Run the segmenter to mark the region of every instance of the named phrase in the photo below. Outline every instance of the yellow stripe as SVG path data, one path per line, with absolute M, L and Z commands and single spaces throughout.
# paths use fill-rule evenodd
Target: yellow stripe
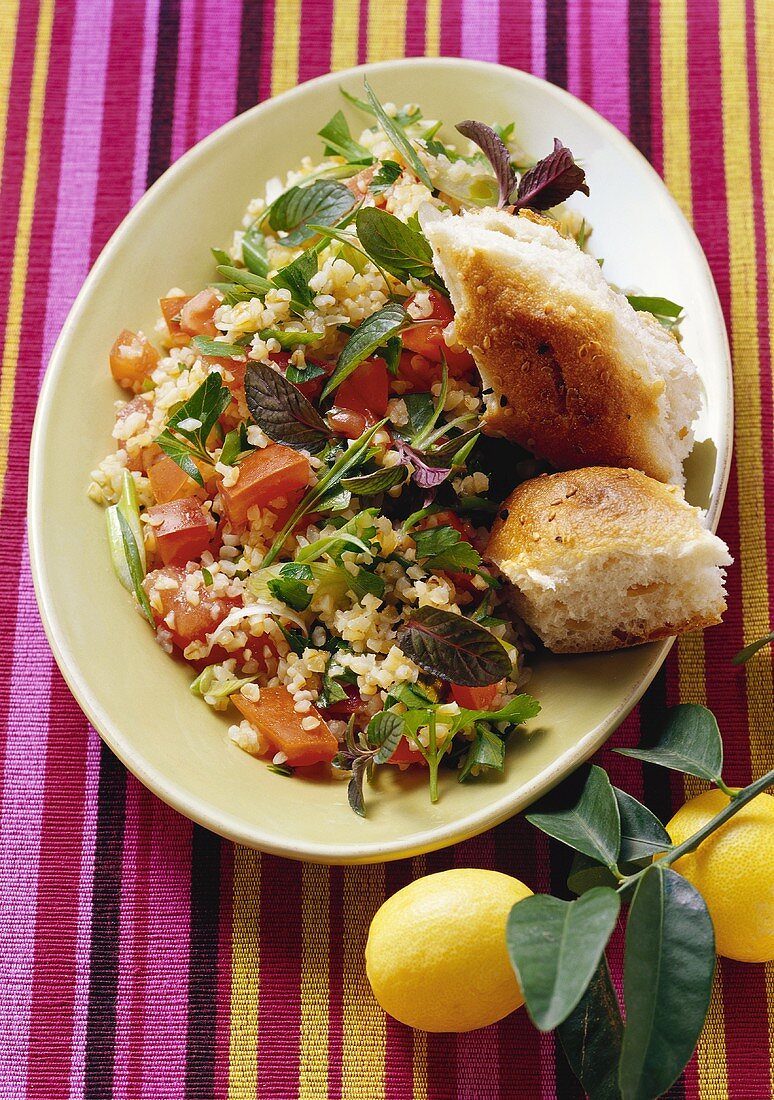
M 327 867 L 305 863 L 302 869 L 302 946 L 299 1098 L 324 1096 L 328 1094 L 328 1025 L 330 919 L 329 914 L 330 892 L 330 873 Z
M 427 0 L 426 7 L 426 32 L 425 55 L 435 57 L 440 55 L 440 32 L 442 0 Z
M 384 899 L 385 885 L 384 867 L 380 865 L 345 868 L 343 879 L 343 918 L 342 939 L 345 946 L 343 973 L 343 1016 L 342 1095 L 349 1100 L 383 1100 L 385 1092 L 385 1059 L 386 1033 L 385 1016 L 373 997 L 365 972 L 364 953 L 370 919 Z
M 0 380 L 0 499 L 1 501 L 7 467 L 9 438 L 26 282 L 30 239 L 34 214 L 40 155 L 43 116 L 54 8 L 53 0 L 44 0 L 39 13 L 31 87 L 19 212 L 11 275 L 5 342 Z
M 665 181 L 687 217 L 692 219 L 692 201 L 688 80 L 686 0 L 669 0 L 661 5 L 661 55 L 663 135 L 663 167 Z M 717 967 L 706 1021 L 697 1046 L 696 1057 L 699 1096 L 701 1100 L 727 1095 L 726 1039 L 721 970 Z M 679 700 L 706 704 L 705 655 L 703 634 L 695 633 L 681 637 L 678 641 Z M 684 781 L 684 795 L 686 799 L 695 795 L 707 785 L 687 775 Z
M 768 258 L 768 300 L 769 310 L 770 362 L 774 369 L 774 133 L 771 125 L 774 109 L 774 25 L 772 21 L 770 0 L 756 0 L 756 48 L 758 101 L 760 125 L 760 140 L 763 195 L 769 199 L 764 208 L 766 250 Z M 766 985 L 769 1008 L 769 1039 L 771 1074 L 771 1091 L 774 1096 L 774 962 L 766 965 Z M 756 660 L 764 664 L 769 658 L 762 653 Z M 770 766 L 764 763 L 762 767 Z
M 334 7 L 334 22 L 331 58 L 331 68 L 335 71 L 357 65 L 358 55 L 359 27 L 360 23 L 359 12 L 359 0 L 335 0 Z
M 370 0 L 368 14 L 367 61 L 373 62 L 405 57 L 406 0 Z
M 261 870 L 260 852 L 237 846 L 234 857 L 233 912 L 232 923 L 232 987 L 231 992 L 228 1100 L 255 1100 L 257 1089 L 257 1046 L 259 999 L 259 973 L 260 955 L 259 932 Z
M 275 5 L 272 70 L 271 94 L 276 95 L 295 86 L 298 82 L 298 62 L 301 20 L 301 0 L 279 0 Z
M 2 172 L 5 143 L 10 84 L 14 58 L 14 48 L 18 18 L 19 4 L 16 0 L 0 0 L 0 42 L 6 44 L 0 52 L 0 173 Z
M 723 122 L 730 251 L 732 345 L 737 391 L 742 398 L 736 405 L 736 453 L 739 475 L 740 562 L 745 643 L 767 631 L 770 627 L 763 480 L 763 445 L 772 442 L 761 438 L 756 258 L 751 179 L 749 110 L 746 38 L 747 16 L 744 0 L 721 0 L 721 57 Z M 772 768 L 774 757 L 769 730 L 774 701 L 771 660 L 752 659 L 745 668 L 751 765 L 754 776 Z M 766 977 L 770 1051 L 774 1051 L 774 968 L 769 964 Z M 764 63 L 773 43 L 760 41 L 757 55 L 759 63 Z M 762 135 L 771 123 L 761 102 Z M 757 27 L 764 26 L 769 14 L 762 13 Z M 768 144 L 765 155 L 772 156 Z

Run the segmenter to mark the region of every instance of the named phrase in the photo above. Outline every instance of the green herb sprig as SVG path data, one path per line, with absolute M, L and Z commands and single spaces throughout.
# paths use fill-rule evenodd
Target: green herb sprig
M 512 908 L 506 932 L 508 950 L 532 1020 L 543 1031 L 556 1029 L 569 1063 L 591 1097 L 654 1100 L 668 1089 L 692 1055 L 708 1010 L 715 959 L 714 931 L 706 903 L 694 887 L 671 867 L 774 782 L 774 770 L 741 790 L 729 787 L 722 777 L 723 744 L 714 715 L 702 706 L 685 704 L 672 708 L 657 743 L 650 748 L 618 750 L 622 754 L 709 780 L 730 797 L 727 805 L 691 837 L 674 847 L 659 820 L 632 796 L 612 786 L 606 773 L 599 766 L 590 768 L 580 790 L 573 778 L 526 815 L 533 825 L 577 852 L 568 883 L 578 898 L 569 902 L 545 895 L 531 896 Z M 624 962 L 625 1025 L 604 954 L 624 901 L 629 903 Z

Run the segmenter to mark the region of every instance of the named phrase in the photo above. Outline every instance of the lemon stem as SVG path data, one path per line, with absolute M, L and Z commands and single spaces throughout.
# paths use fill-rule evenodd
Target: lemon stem
M 669 866 L 683 856 L 693 851 L 710 835 L 736 814 L 742 807 L 768 788 L 774 785 L 774 768 L 762 777 L 736 793 L 732 793 L 730 789 L 725 789 L 730 798 L 729 804 L 684 842 L 667 852 L 660 862 Z M 643 875 L 647 867 L 624 880 L 619 888 L 628 887 Z

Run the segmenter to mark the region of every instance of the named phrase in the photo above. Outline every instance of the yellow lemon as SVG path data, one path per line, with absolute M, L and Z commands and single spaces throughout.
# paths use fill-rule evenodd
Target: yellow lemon
M 774 959 L 774 797 L 761 793 L 748 803 L 733 817 L 701 843 L 695 851 L 676 861 L 673 868 L 688 879 L 704 897 L 714 924 L 718 954 L 740 961 L 762 962 Z M 678 810 L 666 827 L 673 843 L 680 844 L 729 804 L 729 798 L 722 792 L 714 788 L 690 800 Z
M 521 992 L 509 960 L 505 938 L 506 921 L 512 906 L 533 893 L 522 882 L 504 874 L 487 870 L 458 868 L 417 879 L 385 901 L 372 920 L 366 947 L 367 974 L 376 998 L 385 1011 L 407 1025 L 429 1032 L 462 1032 L 484 1027 L 502 1018 L 524 1003 Z

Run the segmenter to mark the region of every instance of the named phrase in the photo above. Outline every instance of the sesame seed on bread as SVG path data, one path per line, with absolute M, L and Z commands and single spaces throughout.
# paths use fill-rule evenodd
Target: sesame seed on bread
M 424 228 L 433 248 L 435 265 L 447 285 L 456 311 L 455 339 L 474 355 L 485 387 L 486 409 L 485 422 L 489 430 L 521 444 L 562 470 L 598 464 L 640 469 L 661 481 L 683 484 L 682 463 L 693 445 L 692 426 L 700 408 L 701 386 L 696 368 L 670 333 L 648 314 L 634 311 L 624 295 L 611 288 L 594 260 L 544 218 L 524 211 L 521 215 L 490 209 L 431 221 Z
M 722 570 L 732 562 L 724 542 L 705 528 L 701 511 L 687 503 L 680 487 L 664 484 L 633 469 L 593 467 L 538 477 L 519 485 L 504 503 L 492 530 L 486 555 L 513 585 L 515 609 L 551 651 L 565 653 L 613 650 L 695 630 L 718 623 L 726 606 Z

